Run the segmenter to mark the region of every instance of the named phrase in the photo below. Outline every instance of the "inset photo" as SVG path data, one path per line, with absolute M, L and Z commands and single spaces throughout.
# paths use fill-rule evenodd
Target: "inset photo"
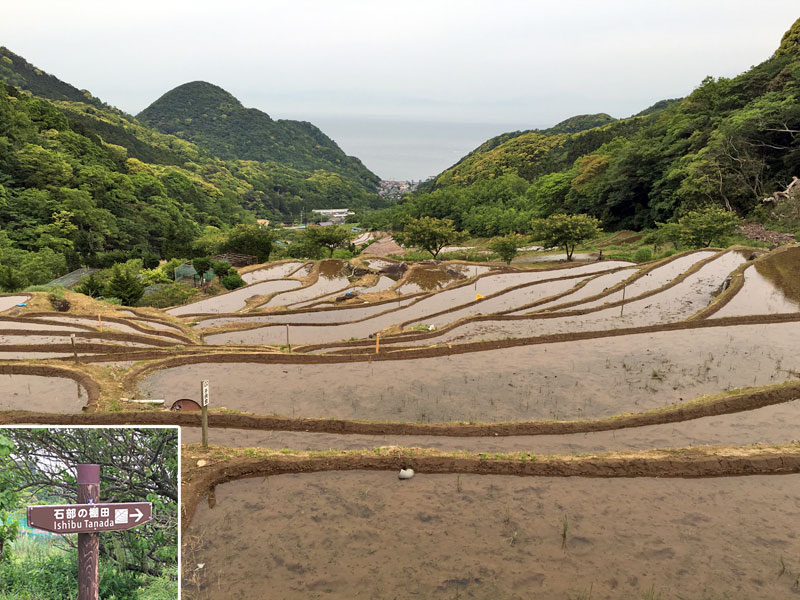
M 179 427 L 0 427 L 0 600 L 38 599 L 57 600 L 176 600 L 179 596 Z

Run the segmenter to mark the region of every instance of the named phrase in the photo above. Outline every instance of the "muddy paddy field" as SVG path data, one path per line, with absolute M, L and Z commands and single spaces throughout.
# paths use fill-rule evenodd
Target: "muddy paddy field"
M 703 345 L 696 344 L 696 331 L 675 331 L 524 346 L 427 358 L 385 360 L 293 365 L 228 362 L 221 364 L 206 362 L 158 370 L 139 381 L 140 396 L 175 400 L 202 379 L 208 379 L 217 391 L 218 404 L 232 410 L 287 416 L 423 422 L 460 421 L 485 422 L 609 417 L 623 412 L 640 412 L 690 400 L 702 395 L 743 387 L 779 383 L 794 379 L 800 370 L 800 322 L 789 323 L 707 328 L 702 331 Z
M 562 598 L 567 599 L 800 598 L 800 433 L 800 246 L 772 250 L 695 250 L 643 265 L 621 261 L 521 265 L 451 263 L 408 265 L 381 259 L 263 264 L 243 269 L 248 287 L 168 310 L 119 309 L 81 300 L 66 314 L 50 310 L 44 295 L 7 297 L 0 309 L 0 422 L 183 424 L 184 598 Z M 144 406 L 129 400 L 197 399 L 201 380 L 211 384 L 210 449 L 200 449 L 199 415 Z M 416 469 L 412 480 L 397 480 L 401 465 Z
M 279 598 L 417 598 L 790 598 L 800 560 L 800 537 L 790 524 L 800 519 L 800 475 L 699 479 L 615 479 L 523 477 L 460 474 L 420 475 L 406 482 L 387 472 L 321 472 L 247 479 L 216 486 L 212 502 L 201 503 L 184 538 L 184 552 L 188 563 L 205 567 L 184 574 L 184 591 L 189 598 L 254 599 L 253 583 Z M 787 560 L 789 573 L 778 575 Z

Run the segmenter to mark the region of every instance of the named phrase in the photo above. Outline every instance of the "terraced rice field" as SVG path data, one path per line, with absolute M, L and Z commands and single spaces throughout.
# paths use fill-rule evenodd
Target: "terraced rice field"
M 87 403 L 88 399 L 87 391 L 77 382 L 69 378 L 48 376 L 19 374 L 0 374 L 0 411 L 9 410 L 18 410 L 23 407 L 27 410 L 56 413 L 63 413 L 80 412 Z
M 191 473 L 184 490 L 184 599 L 259 598 L 263 589 L 280 598 L 341 598 L 398 596 L 428 598 L 791 598 L 800 592 L 800 541 L 791 525 L 800 515 L 800 287 L 800 246 L 766 250 L 690 251 L 649 265 L 608 261 L 509 268 L 504 265 L 430 264 L 403 270 L 396 262 L 375 258 L 352 265 L 339 261 L 261 265 L 251 270 L 251 286 L 163 312 L 118 311 L 99 324 L 93 314 L 11 311 L 0 323 L 0 409 L 79 414 L 92 394 L 115 399 L 128 422 L 184 423 L 185 467 Z M 208 455 L 199 449 L 199 421 L 193 415 L 138 409 L 124 398 L 197 399 L 200 380 L 211 382 L 210 443 L 221 448 Z M 40 365 L 74 368 L 70 335 L 76 335 L 77 372 L 95 382 L 97 393 L 65 377 L 45 377 L 24 371 Z M 403 465 L 416 468 L 414 479 L 399 482 L 396 471 Z M 367 280 L 354 275 L 354 266 L 372 269 Z M 352 299 L 335 301 L 345 289 L 357 292 Z
M 253 598 L 253 581 L 285 599 L 383 597 L 387 590 L 401 590 L 399 597 L 443 598 L 570 598 L 587 597 L 641 598 L 651 591 L 663 598 L 716 598 L 722 589 L 737 598 L 791 598 L 792 577 L 778 577 L 781 557 L 798 550 L 798 540 L 788 523 L 800 518 L 800 475 L 677 480 L 557 478 L 451 474 L 418 476 L 408 482 L 398 482 L 394 473 L 364 471 L 311 473 L 240 480 L 216 487 L 214 508 L 201 504 L 183 544 L 191 564 L 204 564 L 202 571 L 184 575 L 185 593 L 198 598 Z

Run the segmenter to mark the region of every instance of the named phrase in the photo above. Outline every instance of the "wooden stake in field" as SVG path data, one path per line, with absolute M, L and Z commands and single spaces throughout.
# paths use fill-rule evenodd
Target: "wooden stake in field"
M 74 356 L 74 360 L 77 364 L 78 360 L 78 356 L 76 346 L 76 341 L 75 334 L 70 334 L 70 338 L 72 346 Z
M 207 413 L 209 401 L 209 381 L 205 380 L 201 382 L 201 424 L 202 434 L 201 441 L 203 449 L 207 449 L 208 445 L 208 417 Z
M 625 296 L 626 290 L 626 286 L 623 286 L 622 302 L 621 306 L 620 317 L 624 316 L 623 315 L 624 307 Z
M 291 352 L 291 348 L 289 332 L 289 326 L 290 325 L 286 324 L 286 344 L 289 352 Z
M 101 316 L 99 313 L 98 316 L 99 330 L 102 334 L 103 328 L 102 323 Z
M 380 333 L 377 333 L 376 336 L 376 340 L 375 353 L 378 354 L 380 349 Z

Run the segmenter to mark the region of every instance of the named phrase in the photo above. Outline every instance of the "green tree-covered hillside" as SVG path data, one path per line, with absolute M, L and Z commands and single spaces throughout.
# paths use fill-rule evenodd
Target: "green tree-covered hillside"
M 423 216 L 452 219 L 457 226 L 479 235 L 494 235 L 526 230 L 530 219 L 560 213 L 585 213 L 598 218 L 606 229 L 640 229 L 684 215 L 691 210 L 712 204 L 745 216 L 764 217 L 760 200 L 791 183 L 792 176 L 800 173 L 800 20 L 785 35 L 774 56 L 733 79 L 707 77 L 686 99 L 662 101 L 632 117 L 620 120 L 596 119 L 607 115 L 576 116 L 571 126 L 505 134 L 483 144 L 398 207 L 375 221 L 385 225 Z
M 12 291 L 28 285 L 44 283 L 78 266 L 104 266 L 138 257 L 192 257 L 194 243 L 202 234 L 229 229 L 240 223 L 254 223 L 257 216 L 277 220 L 291 219 L 314 208 L 348 207 L 363 210 L 387 204 L 353 177 L 324 169 L 306 170 L 273 161 L 223 160 L 190 141 L 156 131 L 127 114 L 43 72 L 4 48 L 0 54 L 0 291 Z
M 68 100 L 88 103 L 101 107 L 101 102 L 85 90 L 80 90 L 73 86 L 60 80 L 56 77 L 45 72 L 27 62 L 24 58 L 15 54 L 5 47 L 0 45 L 0 79 L 19 88 L 25 89 L 37 96 L 53 100 Z
M 321 169 L 345 176 L 374 191 L 378 183 L 378 177 L 372 173 L 356 158 L 347 156 L 331 139 L 311 123 L 291 120 L 274 120 L 267 114 L 259 110 L 245 107 L 231 94 L 219 87 L 202 81 L 196 81 L 179 86 L 166 93 L 137 116 L 140 121 L 164 133 L 169 133 L 196 143 L 220 158 L 231 160 L 251 160 L 265 162 L 277 162 L 295 169 L 311 171 Z

